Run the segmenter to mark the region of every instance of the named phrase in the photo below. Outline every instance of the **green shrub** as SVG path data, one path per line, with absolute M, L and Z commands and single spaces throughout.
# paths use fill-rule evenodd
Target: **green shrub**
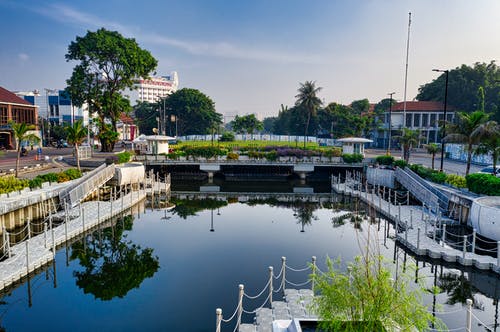
M 278 155 L 277 151 L 273 150 L 273 151 L 268 152 L 265 154 L 265 158 L 270 161 L 276 161 L 278 159 Z
M 116 156 L 118 157 L 118 163 L 124 163 L 129 162 L 132 155 L 129 151 L 125 151 L 120 153 L 119 152 Z
M 408 163 L 402 159 L 398 159 L 400 160 L 395 160 L 393 164 L 395 166 L 403 169 L 408 166 Z
M 49 182 L 51 183 L 56 182 L 58 181 L 58 177 L 56 173 L 47 173 L 45 174 L 37 176 L 41 178 L 43 182 Z
M 33 179 L 29 180 L 29 185 L 30 189 L 32 189 L 41 188 L 42 186 L 43 180 L 37 176 Z
M 187 146 L 183 148 L 183 149 L 187 157 L 188 156 L 208 158 L 212 158 L 216 156 L 220 156 L 225 154 L 223 150 L 216 146 Z
M 392 165 L 394 161 L 394 157 L 389 155 L 383 155 L 376 157 L 376 162 L 381 165 Z
M 343 161 L 346 163 L 358 163 L 362 161 L 363 159 L 363 155 L 359 154 L 342 154 Z
M 73 180 L 81 177 L 82 175 L 81 171 L 80 171 L 77 169 L 68 169 L 63 172 L 68 176 L 70 180 Z
M 230 132 L 224 132 L 219 139 L 220 142 L 231 142 L 235 140 L 235 136 L 234 133 Z
M 342 154 L 342 149 L 338 147 L 333 147 L 333 148 L 325 150 L 323 153 L 324 156 L 330 159 L 334 157 L 340 157 Z
M 57 174 L 57 180 L 58 178 L 57 182 L 59 183 L 66 182 L 70 180 L 69 176 L 63 172 L 61 172 Z
M 7 193 L 15 191 L 21 190 L 29 186 L 29 181 L 27 180 L 22 179 L 18 179 L 13 176 L 8 176 L 4 177 L 0 177 L 0 193 Z
M 227 160 L 237 160 L 239 159 L 239 155 L 236 153 L 232 152 L 228 152 L 227 155 Z
M 448 174 L 445 182 L 449 184 L 458 188 L 465 188 L 467 187 L 467 183 L 465 177 L 458 175 L 452 174 Z
M 489 174 L 477 173 L 473 173 L 475 174 L 470 174 L 466 176 L 466 181 L 468 189 L 473 192 L 478 194 L 482 194 L 494 196 L 500 196 L 500 179 L 493 175 Z
M 440 183 L 440 184 L 445 182 L 447 178 L 447 174 L 443 172 L 433 171 L 432 170 L 428 179 L 436 183 Z

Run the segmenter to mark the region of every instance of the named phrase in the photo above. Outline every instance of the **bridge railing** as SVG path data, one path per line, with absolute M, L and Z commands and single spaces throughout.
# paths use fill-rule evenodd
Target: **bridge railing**
M 71 186 L 60 192 L 59 197 L 61 204 L 65 202 L 72 207 L 76 206 L 76 204 L 113 177 L 115 173 L 115 165 L 113 164 L 107 166 L 104 164 L 86 174 L 81 178 L 79 180 L 76 184 Z
M 411 176 L 407 171 L 397 167 L 395 173 L 396 179 L 408 190 L 419 200 L 424 203 L 428 206 L 432 208 L 439 206 L 441 206 L 439 197 L 431 191 L 420 181 Z
M 439 198 L 442 205 L 440 206 L 445 209 L 448 207 L 449 197 L 445 194 L 431 185 L 417 174 L 407 167 L 405 167 L 404 171 L 410 176 L 414 179 L 419 182 L 430 191 L 435 194 Z

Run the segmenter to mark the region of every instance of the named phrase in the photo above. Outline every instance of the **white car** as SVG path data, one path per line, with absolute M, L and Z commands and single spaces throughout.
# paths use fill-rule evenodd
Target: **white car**
M 489 165 L 489 166 L 480 170 L 479 173 L 493 174 L 494 169 L 493 166 L 494 165 Z M 496 166 L 496 176 L 499 177 L 500 177 L 500 166 Z

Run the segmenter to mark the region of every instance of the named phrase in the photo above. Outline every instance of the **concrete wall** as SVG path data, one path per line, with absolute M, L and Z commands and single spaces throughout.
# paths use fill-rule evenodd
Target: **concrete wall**
M 500 241 L 500 196 L 493 196 L 491 197 L 482 197 L 475 200 L 472 205 L 469 217 L 469 225 L 474 228 L 475 228 L 478 233 L 488 238 L 496 241 Z

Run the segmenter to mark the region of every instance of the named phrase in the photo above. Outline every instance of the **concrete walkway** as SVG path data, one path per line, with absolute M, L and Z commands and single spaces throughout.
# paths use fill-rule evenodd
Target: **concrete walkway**
M 11 247 L 11 257 L 1 262 L 0 263 L 0 290 L 7 287 L 33 271 L 52 261 L 55 256 L 57 246 L 60 245 L 94 227 L 108 219 L 118 215 L 130 208 L 145 198 L 147 193 L 145 189 L 131 192 L 114 201 L 92 201 L 81 203 L 81 209 L 78 207 L 72 210 L 70 214 L 76 216 L 68 216 L 68 221 L 52 228 L 41 234 L 34 236 L 27 240 Z
M 348 180 L 347 183 L 337 183 L 333 181 L 332 187 L 336 192 L 347 195 L 358 197 L 377 211 L 385 216 L 397 226 L 396 240 L 408 248 L 417 255 L 426 255 L 435 259 L 442 259 L 448 262 L 455 262 L 465 266 L 473 266 L 479 269 L 486 270 L 491 270 L 500 274 L 500 258 L 496 258 L 489 256 L 480 255 L 470 252 L 455 249 L 438 240 L 434 240 L 434 232 L 442 232 L 438 225 L 449 223 L 456 223 L 453 220 L 444 218 L 440 221 L 436 215 L 428 211 L 423 211 L 422 206 L 400 205 L 394 205 L 373 193 L 357 190 L 357 184 L 352 180 Z

